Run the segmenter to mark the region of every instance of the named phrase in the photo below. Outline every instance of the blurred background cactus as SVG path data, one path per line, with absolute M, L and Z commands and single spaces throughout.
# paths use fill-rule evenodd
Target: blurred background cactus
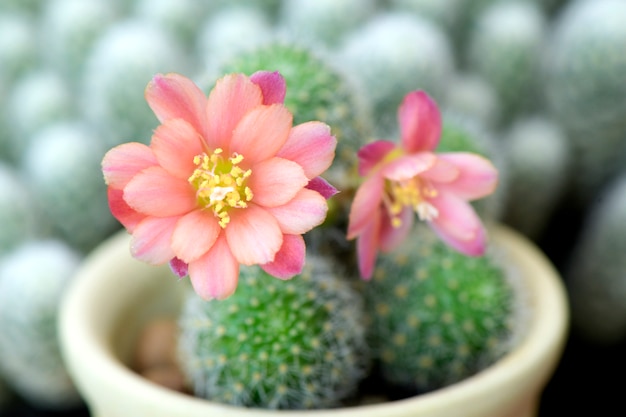
M 272 409 L 303 409 L 336 407 L 350 395 L 355 394 L 360 381 L 365 377 L 369 359 L 365 341 L 364 312 L 360 297 L 340 275 L 340 269 L 320 257 L 308 256 L 304 271 L 292 281 L 276 280 L 258 267 L 242 267 L 239 278 L 240 284 L 235 294 L 226 300 L 206 302 L 193 293 L 187 299 L 180 318 L 179 353 L 182 369 L 187 376 L 193 391 L 198 396 L 229 404 Z
M 107 148 L 126 141 L 148 142 L 157 121 L 144 100 L 143 90 L 154 73 L 182 72 L 196 80 L 206 91 L 221 71 L 281 70 L 287 80 L 287 103 L 301 120 L 320 119 L 330 124 L 339 140 L 338 154 L 328 178 L 343 191 L 331 203 L 326 230 L 334 246 L 343 238 L 346 202 L 351 200 L 357 147 L 375 138 L 396 139 L 396 112 L 402 98 L 411 89 L 425 89 L 445 111 L 442 150 L 467 150 L 473 137 L 501 170 L 501 187 L 496 195 L 477 203 L 485 217 L 507 223 L 537 242 L 564 275 L 572 298 L 574 330 L 562 367 L 545 393 L 541 414 L 563 413 L 563 395 L 576 411 L 584 397 L 600 398 L 609 411 L 622 395 L 604 380 L 603 368 L 624 370 L 621 295 L 624 278 L 620 276 L 621 212 L 626 190 L 621 184 L 626 153 L 626 0 L 349 0 L 327 1 L 276 0 L 110 0 L 0 0 L 0 207 L 0 256 L 5 256 L 30 239 L 56 239 L 82 256 L 119 227 L 109 215 L 98 161 Z M 330 241 L 310 235 L 320 250 Z M 24 304 L 37 304 L 36 296 L 24 298 Z M 35 407 L 46 408 L 45 403 L 31 399 Z M 350 247 L 337 245 L 342 257 Z M 26 402 L 18 395 L 11 402 Z

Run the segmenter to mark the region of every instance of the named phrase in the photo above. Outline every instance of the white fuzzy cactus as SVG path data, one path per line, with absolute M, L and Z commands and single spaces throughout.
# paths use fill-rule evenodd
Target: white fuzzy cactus
M 82 258 L 60 240 L 37 240 L 24 243 L 0 259 L 0 353 L 0 373 L 8 385 L 22 398 L 38 408 L 51 409 L 63 409 L 75 407 L 82 401 L 67 372 L 61 356 L 57 335 L 57 318 L 59 306 L 66 289 Z

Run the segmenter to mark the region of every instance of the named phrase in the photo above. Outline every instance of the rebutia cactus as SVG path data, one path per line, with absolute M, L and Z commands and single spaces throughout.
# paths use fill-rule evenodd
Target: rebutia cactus
M 299 0 L 293 1 L 285 0 L 282 4 L 280 16 L 280 23 L 287 28 L 292 35 L 299 39 L 304 38 L 313 42 L 333 47 L 337 45 L 347 33 L 362 24 L 375 13 L 377 7 L 376 0 Z
M 511 326 L 514 303 L 512 289 L 502 268 L 488 255 L 477 258 L 467 257 L 447 247 L 424 227 L 413 232 L 402 246 L 392 252 L 380 256 L 371 282 L 365 284 L 366 307 L 370 320 L 370 337 L 373 353 L 380 362 L 381 375 L 390 383 L 406 388 L 428 391 L 456 382 L 473 374 L 492 363 L 507 351 L 511 337 Z
M 0 162 L 0 196 L 0 223 L 2 227 L 0 234 L 0 256 L 5 253 L 13 249 L 24 241 L 35 236 L 42 228 L 35 209 L 35 201 L 26 184 L 16 171 L 12 167 Z
M 57 336 L 57 316 L 60 303 L 66 288 L 81 261 L 81 257 L 60 240 L 36 240 L 23 243 L 0 259 L 0 362 L 0 373 L 5 381 L 18 395 L 39 408 L 52 409 L 63 409 L 75 407 L 81 403 L 81 399 L 66 371 L 60 352 Z
M 181 46 L 191 51 L 196 38 L 198 29 L 207 15 L 210 2 L 205 2 L 194 0 L 137 0 L 134 7 L 135 16 L 145 19 L 154 23 L 167 32 L 178 41 Z
M 488 128 L 494 128 L 498 123 L 500 118 L 501 110 L 497 94 L 493 86 L 481 77 L 475 74 L 464 73 L 456 75 L 452 78 L 443 104 L 446 109 L 458 114 L 465 115 L 470 118 L 475 119 L 481 124 Z
M 570 295 L 573 328 L 585 338 L 595 343 L 612 344 L 622 341 L 626 338 L 626 262 L 626 180 L 626 171 L 615 179 L 601 194 L 587 217 L 571 257 L 570 263 L 564 276 Z
M 179 45 L 164 31 L 154 24 L 137 19 L 118 23 L 108 28 L 96 42 L 86 62 L 81 97 L 86 120 L 101 131 L 103 137 L 107 138 L 106 147 L 112 147 L 128 141 L 148 143 L 157 120 L 145 100 L 144 91 L 147 83 L 156 73 L 185 72 L 186 64 Z
M 310 48 L 286 41 L 275 41 L 250 51 L 243 52 L 224 64 L 218 73 L 241 72 L 249 75 L 259 70 L 279 71 L 286 80 L 287 88 L 285 104 L 294 115 L 294 125 L 313 120 L 319 120 L 329 125 L 333 134 L 338 140 L 335 163 L 325 175 L 337 188 L 345 189 L 349 178 L 348 172 L 356 166 L 356 151 L 370 139 L 372 129 L 368 103 L 360 91 L 353 85 L 348 77 L 332 65 L 330 60 L 313 52 Z
M 345 41 L 337 50 L 337 60 L 364 86 L 373 105 L 375 124 L 374 137 L 392 137 L 397 127 L 397 108 L 408 91 L 424 89 L 437 100 L 444 96 L 446 84 L 453 72 L 454 62 L 450 43 L 445 33 L 435 24 L 414 14 L 397 12 L 378 15 L 359 28 L 347 34 Z
M 18 161 L 36 132 L 51 124 L 67 119 L 74 114 L 74 105 L 73 98 L 68 84 L 59 73 L 47 70 L 40 70 L 27 74 L 18 80 L 10 94 L 8 110 L 11 123 L 7 124 L 10 129 L 9 142 L 10 155 L 13 160 Z
M 191 380 L 195 394 L 216 401 L 243 406 L 279 409 L 325 408 L 339 406 L 342 399 L 354 392 L 366 369 L 367 354 L 361 297 L 345 281 L 339 278 L 325 259 L 309 256 L 303 273 L 289 281 L 280 281 L 268 275 L 257 267 L 241 267 L 237 292 L 227 300 L 206 302 L 195 295 L 188 299 L 180 318 L 179 350 L 182 368 Z
M 525 235 L 533 239 L 539 238 L 554 209 L 564 195 L 568 181 L 571 155 L 569 143 L 561 127 L 552 121 L 543 117 L 533 117 L 517 120 L 513 125 L 504 142 L 508 162 L 509 176 L 507 202 L 504 218 L 506 222 Z
M 112 23 L 116 17 L 116 11 L 109 0 L 54 0 L 47 3 L 42 15 L 42 30 L 46 35 L 45 39 L 40 40 L 46 43 L 42 49 L 45 57 L 45 62 L 69 79 L 73 81 L 81 77 L 84 64 L 95 41 Z
M 547 98 L 552 118 L 564 127 L 573 147 L 573 162 L 575 171 L 583 174 L 574 176 L 576 197 L 584 204 L 594 194 L 597 188 L 620 169 L 620 151 L 626 151 L 626 76 L 626 2 L 619 0 L 598 0 L 582 1 L 578 0 L 566 5 L 556 19 L 553 32 L 549 42 L 545 61 Z
M 217 67 L 226 60 L 236 55 L 267 42 L 274 36 L 274 30 L 266 14 L 256 8 L 239 6 L 218 10 L 211 14 L 206 21 L 202 23 L 196 43 L 196 52 L 207 68 L 211 69 Z
M 468 68 L 492 84 L 498 96 L 501 106 L 502 123 L 510 122 L 513 115 L 528 109 L 531 102 L 535 107 L 538 100 L 537 91 L 543 43 L 547 25 L 540 7 L 531 2 L 509 1 L 494 4 L 483 11 L 470 33 L 469 40 L 467 62 Z
M 86 126 L 78 122 L 55 124 L 37 133 L 24 155 L 22 167 L 25 181 L 31 193 L 41 202 L 41 210 L 51 225 L 54 233 L 80 251 L 88 252 L 119 226 L 110 213 L 107 202 L 106 187 L 102 178 L 100 165 L 104 150 L 101 140 Z

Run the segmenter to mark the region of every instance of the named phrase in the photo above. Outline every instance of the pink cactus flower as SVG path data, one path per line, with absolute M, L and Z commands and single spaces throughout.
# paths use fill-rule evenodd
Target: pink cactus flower
M 348 239 L 357 238 L 357 250 L 360 274 L 365 279 L 371 278 L 378 250 L 386 252 L 400 244 L 412 228 L 415 212 L 420 220 L 426 221 L 444 242 L 460 252 L 470 256 L 479 256 L 483 254 L 486 246 L 486 233 L 479 218 L 468 202 L 488 195 L 494 191 L 497 184 L 498 172 L 489 161 L 478 155 L 460 152 L 435 154 L 441 132 L 441 116 L 436 104 L 428 95 L 420 91 L 408 93 L 399 109 L 398 116 L 401 134 L 401 144 L 380 139 L 359 149 L 359 174 L 366 178 L 357 191 L 349 214 Z
M 161 123 L 154 132 L 149 146 L 138 143 L 126 143 L 112 149 L 103 157 L 102 168 L 107 185 L 111 212 L 131 234 L 131 252 L 134 257 L 154 265 L 168 263 L 179 277 L 189 276 L 196 292 L 205 299 L 224 299 L 236 290 L 240 265 L 259 265 L 276 278 L 287 279 L 301 272 L 305 258 L 305 245 L 302 234 L 323 222 L 327 211 L 326 199 L 337 190 L 318 176 L 333 163 L 336 141 L 327 125 L 314 121 L 292 126 L 292 115 L 283 104 L 286 88 L 284 78 L 277 72 L 258 72 L 249 77 L 242 74 L 231 74 L 219 79 L 208 97 L 190 80 L 178 74 L 156 75 L 144 91 L 147 102 Z

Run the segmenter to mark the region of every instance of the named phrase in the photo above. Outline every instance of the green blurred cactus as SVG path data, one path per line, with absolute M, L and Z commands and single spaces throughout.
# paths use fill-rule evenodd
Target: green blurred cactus
M 464 115 L 472 119 L 476 119 L 478 123 L 490 129 L 496 127 L 500 120 L 501 108 L 498 96 L 493 86 L 480 76 L 469 73 L 460 73 L 452 78 L 445 99 L 442 104 L 445 109 L 459 115 Z
M 334 47 L 339 44 L 346 34 L 361 25 L 376 12 L 377 0 L 299 0 L 297 1 L 283 1 L 281 6 L 279 23 L 287 29 L 291 35 L 298 39 L 305 39 L 313 44 L 317 44 L 323 46 Z
M 242 406 L 279 409 L 325 408 L 339 406 L 341 401 L 356 390 L 358 383 L 365 374 L 368 358 L 365 338 L 364 315 L 360 295 L 337 275 L 329 263 L 322 258 L 308 256 L 303 273 L 289 281 L 276 280 L 257 267 L 241 267 L 237 292 L 227 300 L 206 302 L 193 294 L 186 302 L 180 320 L 179 350 L 182 368 L 190 380 L 195 394 L 216 401 Z
M 85 69 L 80 90 L 80 104 L 84 111 L 84 119 L 100 132 L 106 140 L 105 145 L 109 147 L 131 141 L 149 143 L 153 131 L 158 121 L 144 99 L 144 91 L 151 78 L 157 73 L 179 72 L 185 73 L 187 69 L 185 57 L 176 41 L 166 32 L 154 24 L 143 20 L 136 19 L 117 22 L 108 28 L 96 42 L 85 64 Z
M 599 345 L 614 345 L 625 340 L 626 336 L 626 261 L 626 249 L 626 172 L 622 171 L 604 190 L 596 195 L 595 204 L 588 213 L 564 274 L 564 278 L 567 285 L 571 307 L 573 328 L 577 334 L 587 340 Z
M 44 229 L 43 222 L 38 214 L 37 205 L 33 196 L 27 184 L 17 170 L 4 163 L 0 162 L 0 196 L 0 223 L 2 227 L 0 234 L 0 255 L 12 250 L 26 240 L 34 237 Z
M 57 333 L 57 318 L 59 307 L 65 291 L 80 263 L 82 257 L 60 240 L 33 240 L 22 244 L 0 259 L 0 353 L 0 374 L 12 390 L 29 403 L 41 409 L 59 410 L 77 407 L 82 401 L 67 372 L 61 356 Z
M 504 271 L 490 255 L 477 258 L 467 257 L 449 248 L 437 239 L 431 231 L 424 227 L 416 229 L 400 247 L 394 251 L 380 256 L 371 282 L 365 284 L 366 309 L 370 321 L 369 332 L 373 354 L 380 362 L 381 373 L 384 379 L 393 384 L 422 392 L 437 389 L 471 376 L 491 364 L 507 351 L 511 335 L 513 308 L 513 291 Z
M 33 139 L 23 158 L 22 170 L 25 182 L 33 196 L 41 204 L 41 210 L 53 229 L 53 233 L 79 251 L 87 253 L 120 226 L 109 212 L 107 200 L 106 186 L 102 180 L 100 164 L 105 151 L 100 138 L 85 125 L 79 122 L 73 123 L 54 124 L 39 132 Z
M 535 3 L 521 1 L 511 1 L 507 2 L 496 2 L 481 13 L 469 34 L 469 41 L 466 58 L 468 69 L 478 74 L 493 86 L 498 96 L 501 107 L 501 122 L 506 124 L 518 113 L 537 107 L 542 53 L 542 46 L 547 29 L 547 23 L 542 11 Z
M 619 0 L 577 0 L 567 4 L 556 18 L 552 34 L 549 39 L 545 61 L 546 93 L 551 117 L 564 127 L 573 147 L 573 162 L 575 171 L 582 174 L 575 176 L 575 194 L 579 201 L 586 203 L 600 186 L 621 168 L 620 151 L 626 152 L 626 76 L 626 2 Z
M 415 14 L 407 12 L 391 12 L 377 15 L 360 27 L 347 34 L 344 42 L 337 50 L 337 61 L 344 66 L 348 73 L 361 83 L 373 105 L 374 115 L 374 124 L 373 137 L 392 137 L 397 129 L 397 110 L 405 95 L 412 90 L 422 89 L 438 100 L 444 97 L 447 84 L 453 73 L 454 59 L 450 42 L 445 32 L 432 22 Z
M 541 116 L 536 116 L 517 120 L 505 137 L 503 143 L 505 149 L 509 172 L 509 188 L 504 218 L 505 222 L 532 239 L 538 240 L 555 209 L 565 195 L 569 180 L 571 153 L 570 144 L 562 128 L 551 120 Z
M 41 21 L 41 30 L 46 34 L 44 48 L 42 48 L 45 63 L 56 70 L 68 80 L 75 83 L 82 75 L 86 59 L 96 41 L 117 18 L 117 12 L 108 0 L 54 0 L 48 2 L 42 12 Z

